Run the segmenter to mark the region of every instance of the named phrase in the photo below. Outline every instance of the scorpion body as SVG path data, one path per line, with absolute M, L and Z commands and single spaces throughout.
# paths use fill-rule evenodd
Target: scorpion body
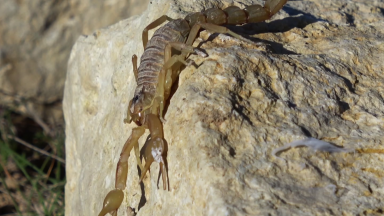
M 190 31 L 188 24 L 183 20 L 179 19 L 168 23 L 161 28 L 157 31 L 156 31 L 151 39 L 148 43 L 142 56 L 140 62 L 140 66 L 138 69 L 137 87 L 134 95 L 138 95 L 143 88 L 148 88 L 149 91 L 154 92 L 156 91 L 156 86 L 158 82 L 158 77 L 161 70 L 164 64 L 164 51 L 167 44 L 171 42 L 184 42 Z
M 188 35 L 190 30 L 188 23 L 184 20 L 178 19 L 167 23 L 167 24 L 157 30 L 147 45 L 144 45 L 145 49 L 140 61 L 140 65 L 137 71 L 137 85 L 132 103 L 130 113 L 137 113 L 151 105 L 155 95 L 159 81 L 159 75 L 165 63 L 165 51 L 168 44 L 183 43 Z M 166 82 L 168 89 L 172 84 L 171 79 L 169 76 Z M 144 120 L 136 120 L 135 119 L 136 124 L 141 125 Z M 166 92 L 166 99 L 169 92 Z
M 164 138 L 162 122 L 164 120 L 162 117 L 165 102 L 169 96 L 172 85 L 179 73 L 181 64 L 189 65 L 185 60 L 189 54 L 196 53 L 205 56 L 202 52 L 192 46 L 200 30 L 204 29 L 212 32 L 228 34 L 239 39 L 243 39 L 241 36 L 222 26 L 226 24 L 233 25 L 248 23 L 260 22 L 268 19 L 275 14 L 286 4 L 287 0 L 266 0 L 265 6 L 255 5 L 248 6 L 242 9 L 235 6 L 231 6 L 223 10 L 214 8 L 201 12 L 193 13 L 186 16 L 185 19 L 172 19 L 165 15 L 162 16 L 147 26 L 143 31 L 142 37 L 144 49 L 139 68 L 137 68 L 137 58 L 135 54 L 132 58 L 133 66 L 133 70 L 137 84 L 133 98 L 129 103 L 125 123 L 135 122 L 138 126 L 132 130 L 132 133 L 123 147 L 117 167 L 115 181 L 115 189 L 109 192 L 104 200 L 103 208 L 99 214 L 101 216 L 108 214 L 117 215 L 117 211 L 124 197 L 123 190 L 125 189 L 128 170 L 128 159 L 131 151 L 133 148 L 136 157 L 137 163 L 141 170 L 140 182 L 143 179 L 151 164 L 155 161 L 159 163 L 162 176 L 164 191 L 167 187 L 167 172 L 165 164 L 166 160 L 167 143 Z M 146 129 L 149 129 L 150 133 L 144 145 L 144 151 L 145 167 L 143 167 L 140 159 L 138 139 L 143 135 Z M 170 21 L 156 31 L 150 41 L 148 41 L 148 31 L 160 25 L 166 21 Z M 178 50 L 179 54 L 172 55 L 172 49 Z

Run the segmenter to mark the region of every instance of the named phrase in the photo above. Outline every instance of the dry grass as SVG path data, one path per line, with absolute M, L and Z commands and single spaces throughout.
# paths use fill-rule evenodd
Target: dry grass
M 34 120 L 19 115 L 6 110 L 0 107 L 0 206 L 0 216 L 11 215 L 64 215 L 64 188 L 65 184 L 64 147 L 64 135 L 62 126 L 51 128 L 52 133 L 48 135 L 41 126 Z

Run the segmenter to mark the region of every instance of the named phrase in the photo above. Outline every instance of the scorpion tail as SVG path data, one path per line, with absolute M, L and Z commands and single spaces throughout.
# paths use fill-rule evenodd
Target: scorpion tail
M 258 5 L 254 5 L 248 6 L 243 9 L 235 6 L 231 6 L 223 10 L 215 8 L 212 8 L 202 12 L 194 13 L 187 15 L 185 19 L 191 27 L 198 23 L 209 23 L 217 25 L 222 25 L 227 24 L 234 25 L 238 25 L 246 23 L 252 23 L 261 22 L 266 20 L 270 18 L 280 10 L 287 2 L 287 0 L 267 0 L 264 6 Z
M 278 12 L 287 2 L 287 0 L 269 0 L 268 2 L 267 0 L 264 6 L 264 7 L 268 12 L 269 10 L 270 16 L 272 16 Z
M 246 21 L 242 23 L 233 23 L 233 24 L 254 23 L 261 22 L 266 20 L 269 19 L 281 9 L 287 2 L 287 0 L 267 0 L 263 8 L 261 5 L 253 5 L 245 7 L 244 10 L 240 10 L 246 15 L 240 19 L 243 21 L 245 19 Z M 228 19 L 228 24 L 232 24 L 230 21 L 234 20 L 234 22 L 238 22 L 241 12 L 236 9 L 237 7 L 232 6 L 223 10 L 228 13 L 227 21 Z

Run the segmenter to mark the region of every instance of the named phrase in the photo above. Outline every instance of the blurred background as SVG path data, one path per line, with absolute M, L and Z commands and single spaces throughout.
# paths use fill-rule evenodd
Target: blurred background
M 64 121 L 62 109 L 62 101 L 67 62 L 72 47 L 79 36 L 91 34 L 97 29 L 108 26 L 133 15 L 137 15 L 146 9 L 149 0 L 4 0 L 0 0 L 0 216 L 11 215 L 64 215 L 65 158 L 64 143 L 65 138 L 64 129 Z

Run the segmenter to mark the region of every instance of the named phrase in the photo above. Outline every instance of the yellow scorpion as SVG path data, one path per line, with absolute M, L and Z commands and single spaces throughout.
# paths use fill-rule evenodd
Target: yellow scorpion
M 167 187 L 167 172 L 165 163 L 166 159 L 167 142 L 164 138 L 163 127 L 162 125 L 164 105 L 170 94 L 173 83 L 179 74 L 181 64 L 189 65 L 185 60 L 189 54 L 196 53 L 205 56 L 202 52 L 192 46 L 193 43 L 197 36 L 198 32 L 202 29 L 217 33 L 228 34 L 239 39 L 243 39 L 243 37 L 220 25 L 237 25 L 247 23 L 252 23 L 264 21 L 270 18 L 275 14 L 286 4 L 287 0 L 267 0 L 264 6 L 258 5 L 252 5 L 241 9 L 235 6 L 231 6 L 223 10 L 214 8 L 200 12 L 189 14 L 183 19 L 173 19 L 165 15 L 162 16 L 150 24 L 143 30 L 142 37 L 144 52 L 141 58 L 139 68 L 137 68 L 137 58 L 134 54 L 132 58 L 134 75 L 137 83 L 133 99 L 129 103 L 125 123 L 135 122 L 138 126 L 132 130 L 131 135 L 124 144 L 116 170 L 115 189 L 109 192 L 104 200 L 103 207 L 98 216 L 102 216 L 107 214 L 116 215 L 124 197 L 123 191 L 126 187 L 126 183 L 128 170 L 128 160 L 131 150 L 134 148 L 137 163 L 141 170 L 140 182 L 143 179 L 151 164 L 155 161 L 159 163 L 162 176 L 164 191 Z M 144 152 L 145 165 L 144 168 L 140 159 L 138 139 L 144 134 L 146 128 L 151 132 L 144 146 L 146 146 Z M 148 31 L 164 23 L 166 21 L 170 21 L 156 31 L 150 41 L 148 41 Z M 179 51 L 181 53 L 172 55 L 172 48 Z

